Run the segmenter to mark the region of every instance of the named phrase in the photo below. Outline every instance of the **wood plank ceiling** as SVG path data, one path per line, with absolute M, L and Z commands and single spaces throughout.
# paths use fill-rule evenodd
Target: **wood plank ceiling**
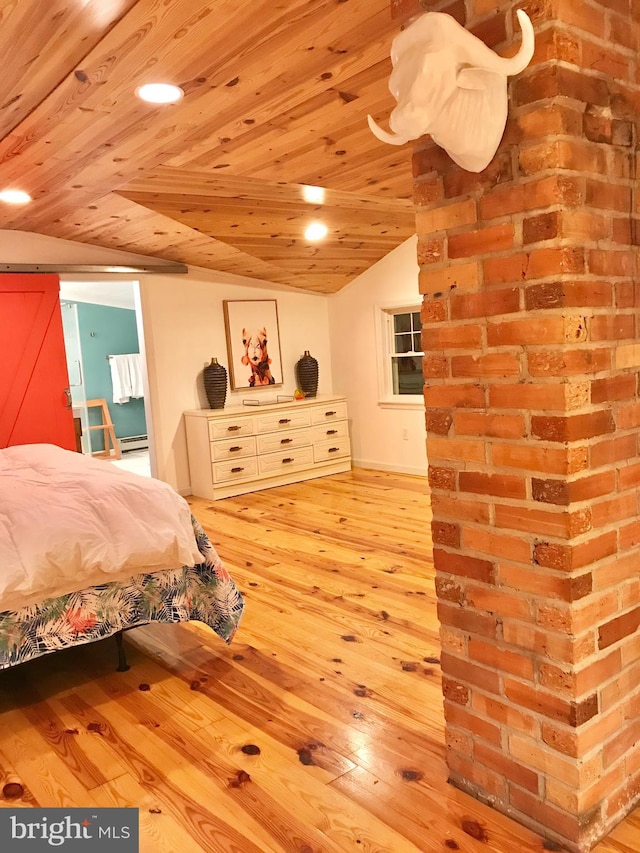
M 6 59 L 0 79 L 0 189 L 17 187 L 30 193 L 34 201 L 21 207 L 0 204 L 0 228 L 24 230 L 242 275 L 322 293 L 335 292 L 415 232 L 409 145 L 398 149 L 379 142 L 367 129 L 366 113 L 384 122 L 393 103 L 388 87 L 390 43 L 397 29 L 391 19 L 389 0 L 45 0 L 0 0 L 0 50 Z M 134 96 L 138 85 L 158 81 L 178 83 L 186 94 L 176 105 L 152 106 Z M 303 236 L 307 224 L 321 219 L 330 228 L 327 240 L 311 243 Z M 303 184 L 325 188 L 323 204 L 304 201 Z

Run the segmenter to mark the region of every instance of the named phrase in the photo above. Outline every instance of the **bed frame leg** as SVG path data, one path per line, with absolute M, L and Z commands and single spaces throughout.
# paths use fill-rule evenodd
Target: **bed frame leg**
M 123 643 L 123 632 L 119 631 L 114 635 L 118 651 L 118 666 L 116 671 L 121 672 L 127 672 L 130 668 L 127 662 L 126 655 Z

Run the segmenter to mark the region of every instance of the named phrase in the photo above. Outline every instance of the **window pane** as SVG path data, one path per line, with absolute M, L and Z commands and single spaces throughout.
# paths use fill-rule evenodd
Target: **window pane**
M 411 315 L 408 313 L 404 313 L 400 314 L 394 314 L 394 329 L 395 333 L 410 332 L 411 330 Z
M 412 334 L 403 334 L 401 335 L 395 335 L 395 353 L 406 353 L 412 351 Z
M 412 315 L 413 330 L 421 330 L 420 312 L 413 312 Z
M 416 333 L 413 337 L 414 342 L 413 347 L 414 352 L 422 352 L 421 333 Z
M 411 395 L 422 394 L 423 382 L 421 358 L 412 356 L 406 356 L 402 357 L 392 357 L 393 393 L 397 395 Z

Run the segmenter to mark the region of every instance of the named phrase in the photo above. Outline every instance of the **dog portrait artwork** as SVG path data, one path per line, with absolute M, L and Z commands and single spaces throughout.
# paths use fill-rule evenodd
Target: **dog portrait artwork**
M 270 387 L 283 385 L 283 374 L 277 306 L 276 299 L 255 300 L 223 300 L 226 338 L 230 369 L 229 378 L 231 390 L 266 390 Z
M 244 354 L 241 360 L 244 365 L 250 365 L 251 371 L 248 381 L 250 387 L 269 385 L 275 384 L 275 380 L 272 375 L 270 369 L 271 359 L 268 354 L 268 341 L 266 328 L 252 330 L 242 329 L 242 341 L 244 348 Z

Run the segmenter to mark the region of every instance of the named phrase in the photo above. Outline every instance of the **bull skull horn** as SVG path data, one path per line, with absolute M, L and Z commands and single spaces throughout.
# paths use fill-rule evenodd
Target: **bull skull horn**
M 473 63 L 479 67 L 508 76 L 512 76 L 522 72 L 529 64 L 533 56 L 535 44 L 535 39 L 533 27 L 529 16 L 520 8 L 516 12 L 522 33 L 522 40 L 520 48 L 515 56 L 511 58 L 505 58 L 498 55 L 477 38 L 473 37 L 475 44 L 475 51 L 471 46 L 471 40 L 468 45 L 469 57 Z
M 389 144 L 398 146 L 410 141 L 410 137 L 405 137 L 398 134 L 393 134 L 386 131 L 378 125 L 372 117 L 368 114 L 367 118 L 369 127 L 373 134 L 381 141 Z

